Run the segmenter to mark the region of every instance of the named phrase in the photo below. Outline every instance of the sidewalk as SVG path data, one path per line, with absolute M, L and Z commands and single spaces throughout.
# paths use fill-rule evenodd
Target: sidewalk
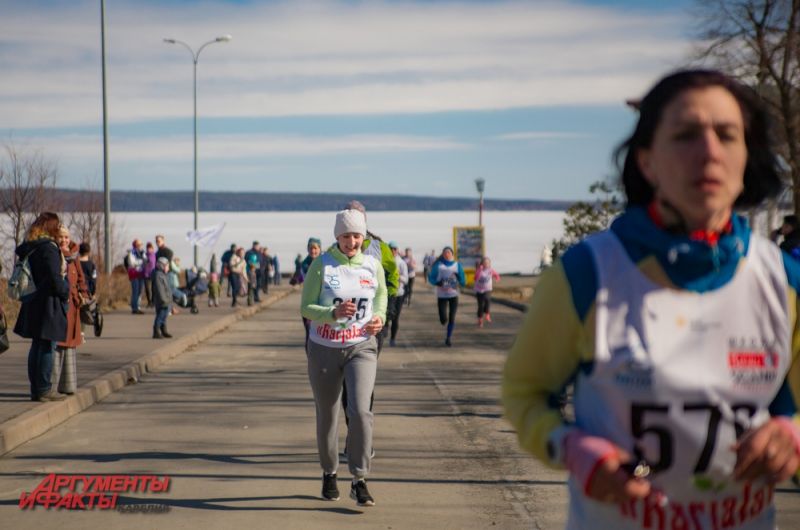
M 78 391 L 65 401 L 45 403 L 31 401 L 27 373 L 27 357 L 30 341 L 16 336 L 10 331 L 11 348 L 0 356 L 0 455 L 41 434 L 104 398 L 111 393 L 137 380 L 141 375 L 228 327 L 236 321 L 251 315 L 291 294 L 295 288 L 286 286 L 271 286 L 269 296 L 263 295 L 261 303 L 251 306 L 230 307 L 230 299 L 223 296 L 220 307 L 208 308 L 205 296 L 198 299 L 199 314 L 191 314 L 188 309 L 180 308 L 180 314 L 169 316 L 168 327 L 173 339 L 155 340 L 151 338 L 154 314 L 152 309 L 146 310 L 144 315 L 133 315 L 127 308 L 106 313 L 102 338 L 94 338 L 89 328 L 86 343 L 78 348 Z

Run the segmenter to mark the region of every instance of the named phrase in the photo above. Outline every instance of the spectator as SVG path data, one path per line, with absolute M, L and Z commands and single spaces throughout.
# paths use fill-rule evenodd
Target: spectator
M 165 241 L 165 237 L 159 234 L 155 236 L 156 248 L 157 246 L 156 255 L 156 259 L 163 257 L 165 257 L 170 261 L 172 261 L 174 254 L 170 248 L 166 246 Z
M 221 292 L 221 286 L 219 280 L 219 274 L 216 272 L 211 272 L 208 287 L 208 307 L 219 307 L 219 299 Z
M 61 225 L 57 242 L 67 264 L 67 277 L 69 285 L 69 299 L 68 303 L 66 336 L 63 341 L 58 342 L 54 353 L 50 384 L 63 394 L 73 395 L 77 388 L 77 355 L 76 348 L 84 342 L 81 328 L 80 309 L 89 296 L 81 265 L 78 260 L 78 245 L 71 241 L 69 230 L 65 226 Z
M 63 341 L 66 337 L 67 321 L 67 304 L 69 297 L 69 285 L 66 279 L 66 263 L 55 240 L 59 233 L 60 220 L 57 214 L 50 212 L 44 212 L 38 216 L 29 229 L 25 241 L 14 251 L 19 260 L 27 258 L 37 290 L 22 301 L 14 332 L 21 337 L 32 339 L 28 357 L 28 373 L 31 399 L 35 401 L 51 401 L 62 400 L 67 397 L 51 388 L 51 377 L 54 352 L 58 341 Z
M 272 259 L 272 263 L 274 278 L 274 285 L 280 285 L 280 281 L 281 277 L 279 261 L 278 256 L 274 255 Z
M 93 298 L 96 293 L 97 269 L 96 265 L 90 257 L 91 247 L 88 242 L 82 242 L 79 247 L 79 257 L 80 263 L 90 296 Z
M 143 314 L 139 307 L 139 303 L 143 289 L 144 279 L 144 271 L 145 257 L 143 243 L 138 239 L 134 239 L 132 246 L 129 250 L 125 258 L 125 264 L 131 286 L 131 292 L 130 305 L 132 314 Z
M 231 258 L 234 254 L 236 250 L 236 243 L 230 245 L 230 249 L 226 250 L 221 256 L 220 260 L 222 267 L 222 274 L 221 283 L 227 279 L 227 285 L 226 292 L 228 297 L 231 297 L 232 285 L 230 277 L 230 264 Z
M 155 246 L 151 242 L 147 242 L 146 246 L 144 267 L 143 272 L 143 276 L 144 280 L 143 284 L 148 308 L 153 307 L 152 294 L 152 280 L 151 282 L 152 275 L 156 267 L 156 261 L 157 259 L 155 250 Z
M 170 311 L 172 303 L 172 292 L 167 275 L 170 268 L 170 261 L 165 257 L 160 257 L 157 261 L 157 265 L 152 276 L 152 284 L 153 298 L 155 309 L 155 317 L 153 331 L 153 339 L 169 338 L 173 337 L 168 332 L 166 324 Z
M 237 298 L 246 294 L 247 285 L 246 270 L 246 263 L 244 260 L 244 249 L 239 246 L 231 257 L 229 264 L 230 268 L 230 273 L 229 280 L 231 284 L 232 292 L 232 307 L 237 307 Z
M 247 264 L 247 268 L 249 281 L 248 298 L 248 306 L 255 302 L 260 302 L 259 294 L 262 280 L 263 282 L 261 263 L 260 264 L 261 254 L 261 247 L 258 241 L 253 241 L 252 247 L 245 254 L 245 260 Z

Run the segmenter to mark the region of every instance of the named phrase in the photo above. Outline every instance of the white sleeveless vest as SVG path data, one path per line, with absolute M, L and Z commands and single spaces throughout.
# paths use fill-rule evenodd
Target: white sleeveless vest
M 435 263 L 437 274 L 435 283 L 441 281 L 443 282 L 441 286 L 437 286 L 436 290 L 437 298 L 453 298 L 459 296 L 458 285 L 458 262 L 455 261 L 449 266 L 440 261 Z
M 340 264 L 333 256 L 326 252 L 322 257 L 322 286 L 318 304 L 325 306 L 332 306 L 347 300 L 353 301 L 358 308 L 352 318 L 342 318 L 333 323 L 312 321 L 309 330 L 309 339 L 318 344 L 336 348 L 345 348 L 367 340 L 370 336 L 365 334 L 363 328 L 373 317 L 373 302 L 378 286 L 378 262 L 374 257 L 366 255 L 362 265 L 355 267 Z
M 653 498 L 620 506 L 597 503 L 584 495 L 580 486 L 570 479 L 570 528 L 718 528 L 759 529 L 775 527 L 772 487 L 760 482 L 745 485 L 731 478 L 737 455 L 730 449 L 740 434 L 769 420 L 768 408 L 783 383 L 791 358 L 787 279 L 779 249 L 761 237 L 751 236 L 749 251 L 729 283 L 706 294 L 672 289 L 653 283 L 636 267 L 615 235 L 607 230 L 586 240 L 596 263 L 598 286 L 596 310 L 594 363 L 590 372 L 577 375 L 574 401 L 577 426 L 589 433 L 605 437 L 632 454 L 635 461 L 645 460 L 652 470 L 648 480 L 669 499 L 663 506 Z

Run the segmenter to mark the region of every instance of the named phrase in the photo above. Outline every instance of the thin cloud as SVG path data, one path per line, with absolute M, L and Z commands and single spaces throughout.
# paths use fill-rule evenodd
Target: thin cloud
M 202 115 L 241 117 L 355 114 L 387 114 L 499 109 L 550 105 L 615 103 L 641 93 L 657 74 L 676 63 L 690 44 L 678 34 L 664 29 L 681 25 L 675 17 L 564 3 L 505 2 L 382 2 L 376 3 L 326 2 L 202 3 L 191 7 L 128 1 L 107 6 L 109 116 L 113 123 L 191 116 L 191 59 L 186 49 L 162 43 L 162 37 L 174 37 L 196 46 L 224 32 L 234 35 L 233 42 L 209 46 L 198 61 L 198 107 Z M 0 112 L 8 129 L 98 123 L 100 114 L 99 26 L 96 2 L 87 0 L 57 4 L 15 3 L 5 6 L 0 62 L 5 81 L 0 87 Z
M 540 140 L 563 139 L 570 139 L 587 138 L 591 136 L 591 135 L 584 133 L 549 131 L 529 131 L 525 132 L 517 132 L 494 136 L 492 139 L 502 141 L 519 141 Z
M 276 135 L 251 135 L 205 134 L 199 141 L 198 148 L 200 156 L 205 160 L 245 160 L 249 158 L 296 157 L 307 156 L 324 156 L 359 153 L 363 154 L 457 150 L 469 149 L 469 145 L 446 138 L 392 135 L 351 135 L 328 137 L 301 135 L 280 136 Z M 184 135 L 142 139 L 122 138 L 114 140 L 110 155 L 114 162 L 170 162 L 190 160 L 193 155 L 192 137 Z M 101 139 L 97 136 L 79 135 L 67 135 L 58 137 L 26 138 L 27 145 L 40 147 L 59 160 L 66 161 L 97 157 L 101 152 L 98 148 Z

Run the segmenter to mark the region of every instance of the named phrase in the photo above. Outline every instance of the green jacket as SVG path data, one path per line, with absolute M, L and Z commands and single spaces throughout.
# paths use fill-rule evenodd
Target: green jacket
M 386 286 L 388 291 L 388 296 L 397 296 L 399 281 L 399 273 L 395 259 L 387 243 L 381 241 L 377 241 L 380 246 L 380 261 L 385 273 Z M 368 254 L 367 250 L 373 241 L 372 239 L 365 239 L 362 245 L 362 251 Z
M 333 314 L 335 306 L 324 306 L 319 304 L 319 299 L 322 288 L 323 280 L 322 275 L 323 271 L 322 260 L 318 257 L 310 265 L 304 281 L 301 302 L 301 315 L 308 319 L 325 323 L 335 323 Z M 373 303 L 373 315 L 381 318 L 382 322 L 386 322 L 387 294 L 387 286 L 385 281 L 383 267 L 379 264 L 377 273 L 378 286 Z M 351 258 L 346 257 L 335 245 L 325 252 L 335 258 L 338 263 L 353 267 L 363 264 L 366 256 L 360 252 Z

